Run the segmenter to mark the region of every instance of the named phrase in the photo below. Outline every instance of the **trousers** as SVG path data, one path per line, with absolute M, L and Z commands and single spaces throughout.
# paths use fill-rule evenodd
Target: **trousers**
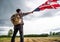
M 18 31 L 19 31 L 20 37 L 20 42 L 24 42 L 23 30 L 23 25 L 19 24 L 17 25 L 15 25 L 14 28 L 13 36 L 12 37 L 11 42 L 15 42 L 15 38 Z

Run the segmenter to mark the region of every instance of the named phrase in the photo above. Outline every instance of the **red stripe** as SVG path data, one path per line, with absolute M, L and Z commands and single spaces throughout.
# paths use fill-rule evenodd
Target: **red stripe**
M 53 2 L 57 2 L 59 0 L 49 0 L 47 1 Z
M 50 6 L 52 5 L 47 5 L 45 6 L 39 7 L 40 10 L 50 9 L 54 9 Z

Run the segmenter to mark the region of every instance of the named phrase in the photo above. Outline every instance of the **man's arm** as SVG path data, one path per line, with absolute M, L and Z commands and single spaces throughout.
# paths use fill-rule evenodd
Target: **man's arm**
M 23 16 L 33 13 L 34 11 L 31 12 L 23 13 Z

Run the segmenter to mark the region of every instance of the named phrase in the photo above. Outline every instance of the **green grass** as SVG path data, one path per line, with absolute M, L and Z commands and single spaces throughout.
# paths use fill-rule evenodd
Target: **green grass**
M 25 37 L 24 40 L 25 42 L 29 42 L 27 41 L 31 42 L 29 41 L 34 42 L 35 41 L 36 42 L 40 41 L 39 42 L 41 41 L 44 42 L 56 41 L 60 41 L 60 37 Z M 11 42 L 11 37 L 1 37 L 0 40 L 0 42 Z M 19 37 L 16 37 L 15 41 L 18 42 L 19 42 Z M 49 41 L 49 40 L 50 40 L 51 41 Z

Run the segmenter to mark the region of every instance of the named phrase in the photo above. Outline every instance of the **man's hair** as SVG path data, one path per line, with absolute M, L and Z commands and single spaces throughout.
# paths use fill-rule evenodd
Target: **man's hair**
M 21 11 L 21 9 L 16 9 L 16 13 L 17 12 Z

